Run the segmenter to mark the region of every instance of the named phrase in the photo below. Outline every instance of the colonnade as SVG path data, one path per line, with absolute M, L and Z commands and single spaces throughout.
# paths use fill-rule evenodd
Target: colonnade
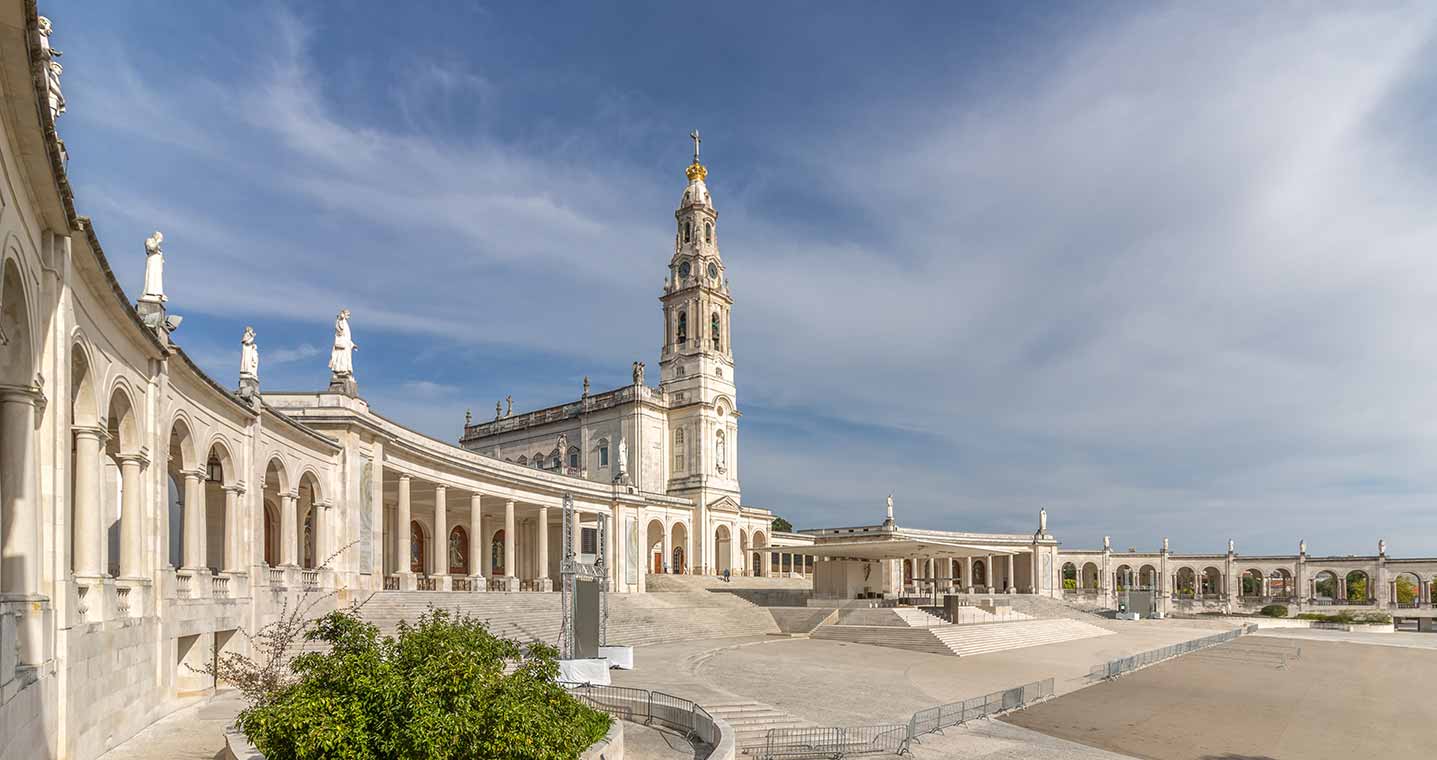
M 902 561 L 912 569 L 911 586 L 915 591 L 938 589 L 943 592 L 950 589 L 966 593 L 1016 593 L 1014 554 L 988 555 L 977 557 L 971 555 L 959 557 L 917 558 Z M 998 575 L 995 557 L 1003 560 L 1002 585 L 998 585 Z M 956 576 L 952 572 L 954 562 L 961 562 L 961 568 Z M 909 586 L 910 577 L 903 579 L 903 586 Z M 946 573 L 938 570 L 945 569 Z

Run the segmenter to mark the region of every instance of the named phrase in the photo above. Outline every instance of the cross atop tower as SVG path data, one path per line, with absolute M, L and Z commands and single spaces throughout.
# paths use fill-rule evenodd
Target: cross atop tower
M 696 128 L 689 135 L 694 143 L 694 157 L 693 162 L 697 165 L 700 161 L 700 149 L 701 137 L 699 132 Z

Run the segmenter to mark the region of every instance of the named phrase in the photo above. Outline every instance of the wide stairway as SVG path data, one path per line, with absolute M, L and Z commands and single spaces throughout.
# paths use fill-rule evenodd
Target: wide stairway
M 649 594 L 608 594 L 608 641 L 614 644 L 641 645 L 714 638 L 776 634 L 780 631 L 770 612 L 731 594 L 701 592 Z M 561 625 L 561 593 L 377 592 L 364 605 L 360 614 L 386 634 L 394 634 L 401 619 L 412 623 L 431 607 L 444 609 L 471 616 L 485 623 L 496 636 L 522 641 L 539 641 L 558 645 Z
M 917 627 L 886 625 L 821 625 L 811 634 L 812 638 L 875 645 L 945 655 L 968 656 L 1109 635 L 1111 631 L 1074 620 L 1061 619 L 1039 619 L 978 625 L 944 625 Z
M 720 701 L 716 702 L 705 702 L 702 706 L 711 714 L 726 721 L 733 728 L 737 747 L 743 754 L 755 754 L 765 746 L 768 730 L 772 728 L 791 728 L 810 727 L 814 724 L 796 719 L 768 705 L 752 701 Z

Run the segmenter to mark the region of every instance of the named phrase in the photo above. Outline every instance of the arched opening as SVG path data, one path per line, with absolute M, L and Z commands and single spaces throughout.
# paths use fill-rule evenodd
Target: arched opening
M 448 572 L 452 575 L 466 576 L 469 574 L 468 535 L 464 527 L 456 525 L 450 532 L 447 549 L 448 563 Z
M 298 488 L 297 507 L 300 517 L 301 532 L 299 538 L 300 565 L 305 568 L 314 569 L 324 559 L 319 556 L 321 551 L 323 527 L 320 505 L 321 497 L 318 480 L 312 472 L 306 472 L 301 477 Z
M 273 458 L 267 463 L 263 485 L 263 500 L 273 506 L 274 514 L 273 535 L 266 537 L 267 551 L 272 542 L 273 548 L 272 552 L 266 551 L 272 556 L 273 566 L 296 564 L 298 558 L 295 551 L 298 540 L 298 530 L 294 522 L 296 518 L 296 510 L 290 490 L 288 475 L 282 462 L 277 458 Z
M 986 587 L 989 585 L 988 580 L 988 569 L 985 564 L 985 560 L 975 559 L 972 564 L 973 566 L 973 585 L 976 587 Z M 1096 567 L 1094 573 L 1096 577 Z
M 1292 575 L 1289 571 L 1280 568 L 1271 572 L 1267 578 L 1267 597 L 1285 600 L 1294 598 L 1294 590 L 1292 582 Z
M 713 241 L 713 228 L 712 223 L 705 222 L 704 228 L 705 232 L 705 243 L 711 244 Z
M 279 507 L 272 501 L 266 499 L 264 505 L 264 559 L 267 565 L 271 567 L 278 566 L 280 559 L 279 536 L 280 528 Z
M 722 331 L 719 312 L 713 312 L 711 316 L 710 334 L 712 346 L 714 350 L 721 350 L 721 341 Z
M 677 316 L 676 337 L 675 342 L 681 345 L 687 342 L 687 317 L 686 312 L 680 311 Z
M 902 583 L 905 588 L 910 587 L 914 584 L 915 573 L 914 572 L 914 561 L 907 559 L 902 560 Z
M 238 540 L 238 495 L 229 491 L 237 485 L 237 469 L 233 465 L 232 458 L 227 447 L 216 441 L 207 454 L 205 468 L 205 538 L 208 566 L 213 570 L 237 570 L 242 568 L 238 548 L 232 544 Z
M 1144 590 L 1154 590 L 1158 588 L 1158 578 L 1157 569 L 1151 565 L 1143 565 L 1139 571 L 1137 587 Z
M 1216 567 L 1209 567 L 1204 570 L 1202 578 L 1202 588 L 1201 593 L 1206 596 L 1212 596 L 1219 595 L 1223 593 L 1222 573 Z
M 1256 569 L 1248 569 L 1241 575 L 1241 596 L 1245 598 L 1258 599 L 1267 596 L 1263 573 Z
M 503 577 L 507 575 L 505 565 L 504 548 L 505 532 L 502 528 L 493 533 L 490 542 L 490 577 Z
M 572 471 L 577 471 L 580 467 L 580 452 L 579 448 L 575 446 L 570 446 L 567 452 L 567 456 L 568 468 Z
M 1394 577 L 1392 590 L 1393 594 L 1392 601 L 1398 608 L 1414 608 L 1421 605 L 1421 581 L 1419 576 L 1411 572 L 1401 572 Z
M 949 565 L 949 576 L 952 580 L 951 584 L 954 589 L 958 589 L 962 587 L 962 563 L 956 559 L 952 559 L 948 561 Z
M 752 541 L 752 545 L 756 551 L 752 552 L 753 556 L 751 564 L 751 573 L 755 576 L 765 576 L 769 573 L 764 559 L 766 552 L 760 550 L 765 549 L 768 545 L 768 537 L 764 531 L 760 530 L 756 530 L 753 535 Z
M 70 546 L 71 571 L 78 576 L 95 577 L 101 575 L 101 519 L 101 448 L 104 431 L 100 430 L 93 374 L 82 346 L 73 345 L 70 356 L 71 408 L 72 430 L 70 459 L 71 463 Z
M 741 574 L 745 575 L 749 574 L 749 569 L 747 564 L 750 546 L 747 533 L 744 529 L 739 529 L 739 538 L 740 566 L 734 570 Z
M 651 520 L 646 527 L 646 542 L 649 571 L 655 574 L 661 574 L 666 572 L 663 540 L 664 536 L 664 525 L 658 520 Z
M 1178 597 L 1193 598 L 1198 592 L 1198 580 L 1196 572 L 1192 568 L 1184 567 L 1177 570 L 1175 581 L 1175 592 Z
M 687 244 L 691 242 L 692 238 L 692 222 L 685 222 L 683 226 L 683 242 Z
M 1345 579 L 1345 600 L 1350 603 L 1357 604 L 1365 604 L 1371 601 L 1374 596 L 1369 577 L 1364 571 L 1355 570 L 1348 573 Z
M 409 566 L 410 572 L 418 574 L 428 574 L 428 568 L 426 560 L 426 538 L 423 526 L 417 521 L 410 520 L 410 555 Z
M 1323 600 L 1330 603 L 1338 599 L 1339 595 L 1339 580 L 1336 574 L 1331 571 L 1321 571 L 1314 576 L 1312 581 L 1313 591 L 1313 599 L 1318 600 Z
M 688 568 L 686 562 L 687 554 L 685 548 L 687 544 L 687 528 L 684 523 L 678 522 L 673 525 L 670 531 L 671 535 L 671 551 L 670 572 L 677 574 L 687 574 Z
M 1134 573 L 1133 569 L 1127 564 L 1122 564 L 1114 571 L 1114 581 L 1113 588 L 1119 591 L 1131 590 L 1135 582 Z
M 1078 588 L 1078 571 L 1076 565 L 1071 562 L 1065 562 L 1061 568 L 1062 586 L 1065 591 L 1076 591 Z
M 109 550 L 108 563 L 111 575 L 127 578 L 138 578 L 144 576 L 140 553 L 143 538 L 141 504 L 141 493 L 143 476 L 142 461 L 140 456 L 137 414 L 128 395 L 118 387 L 112 395 L 109 405 L 107 455 L 109 466 L 108 478 L 114 485 L 106 492 L 111 495 L 105 519 Z
M 0 592 L 24 594 L 39 589 L 38 503 L 34 479 L 35 396 L 19 390 L 0 395 Z M 0 271 L 0 357 L 0 383 L 17 388 L 31 388 L 35 383 L 34 333 L 23 280 L 18 265 L 12 260 L 6 260 Z
M 188 426 L 183 419 L 176 419 L 171 426 L 166 467 L 168 542 L 167 559 L 171 567 L 196 569 L 204 565 L 203 547 L 197 543 L 199 531 L 203 531 L 204 509 L 204 487 L 193 450 L 195 446 Z
M 1099 587 L 1099 570 L 1097 564 L 1092 562 L 1088 562 L 1083 565 L 1081 579 L 1081 588 L 1086 591 L 1096 591 Z
M 713 569 L 716 574 L 721 574 L 726 570 L 732 572 L 731 561 L 731 535 L 727 525 L 718 525 L 714 533 L 714 546 Z

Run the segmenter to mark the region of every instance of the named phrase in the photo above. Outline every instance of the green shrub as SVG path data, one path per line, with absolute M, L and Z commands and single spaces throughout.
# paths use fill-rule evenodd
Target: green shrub
M 1287 617 L 1289 610 L 1285 605 L 1275 604 L 1271 604 L 1263 607 L 1259 612 L 1259 615 L 1276 618 L 1283 618 Z
M 571 760 L 607 732 L 610 717 L 581 704 L 557 684 L 557 650 L 538 643 L 524 650 L 517 643 L 494 636 L 479 621 L 432 609 L 412 627 L 401 623 L 397 637 L 380 637 L 376 627 L 363 621 L 353 612 L 334 612 L 316 621 L 304 638 L 330 644 L 328 653 L 303 653 L 291 664 L 297 679 L 239 714 L 239 726 L 268 760 L 400 760 L 478 758 L 537 760 Z M 506 663 L 518 662 L 514 672 L 504 674 Z
M 1063 588 L 1066 590 L 1077 590 L 1077 583 L 1076 579 L 1070 578 L 1065 578 L 1063 581 Z

